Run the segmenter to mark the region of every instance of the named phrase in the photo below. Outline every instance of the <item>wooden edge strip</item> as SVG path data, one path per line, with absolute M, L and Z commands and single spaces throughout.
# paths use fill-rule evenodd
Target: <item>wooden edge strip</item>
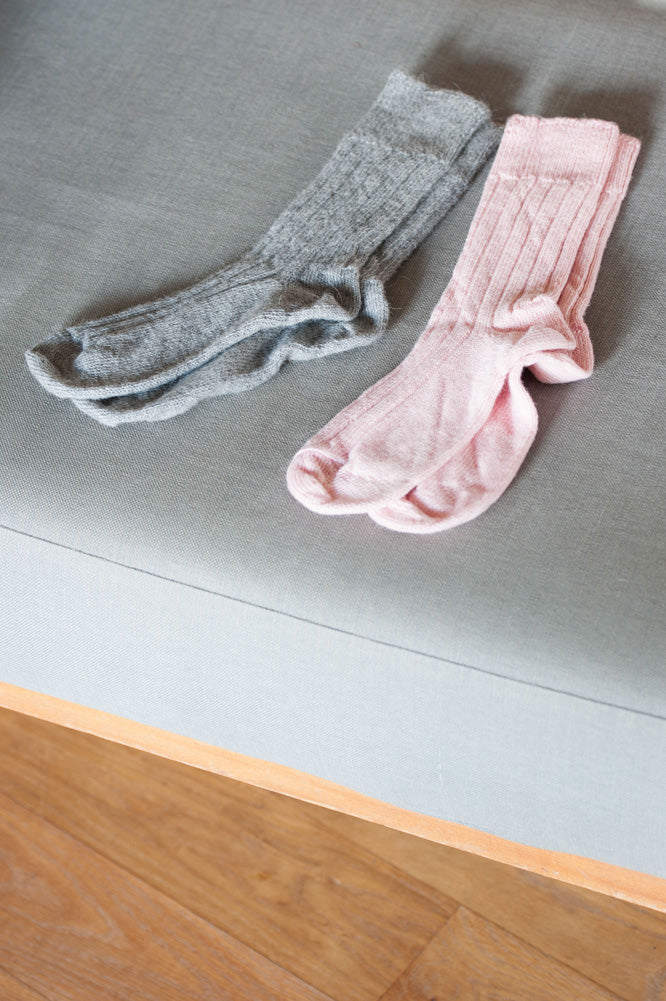
M 524 845 L 457 823 L 441 820 L 380 801 L 332 782 L 289 767 L 250 757 L 108 713 L 0 682 L 0 707 L 83 732 L 319 806 L 347 814 L 460 850 L 666 913 L 666 880 L 592 859 Z

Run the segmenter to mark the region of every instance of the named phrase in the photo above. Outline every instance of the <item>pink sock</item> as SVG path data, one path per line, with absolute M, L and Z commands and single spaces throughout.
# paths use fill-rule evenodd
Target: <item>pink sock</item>
M 410 533 L 427 534 L 456 527 L 479 516 L 502 494 L 516 474 L 532 444 L 538 427 L 538 415 L 532 399 L 522 382 L 522 367 L 517 366 L 509 374 L 486 422 L 470 442 L 438 470 L 418 484 L 404 497 L 385 506 L 369 508 L 367 512 L 373 521 L 385 528 Z
M 404 532 L 429 533 L 454 527 L 476 517 L 488 508 L 504 491 L 516 475 L 536 434 L 537 414 L 530 396 L 522 383 L 520 371 L 516 368 L 510 373 L 487 421 L 468 446 L 414 488 L 404 497 L 388 506 L 369 510 L 370 517 L 382 526 Z M 594 217 L 582 242 L 570 277 L 560 298 L 559 305 L 575 337 L 575 345 L 568 351 L 543 352 L 530 367 L 535 375 L 544 382 L 566 382 L 585 378 L 592 373 L 593 353 L 588 331 L 583 319 L 595 285 L 604 249 L 625 195 L 640 146 L 638 140 L 621 135 L 616 156 Z
M 615 124 L 591 120 L 543 119 L 514 116 L 509 120 L 462 253 L 451 280 L 419 341 L 401 365 L 344 410 L 297 453 L 289 467 L 287 481 L 292 494 L 309 508 L 325 513 L 354 513 L 399 500 L 470 443 L 488 419 L 511 371 L 536 362 L 543 352 L 571 351 L 576 341 L 558 304 L 573 268 L 579 248 L 595 213 L 617 151 L 619 131 Z

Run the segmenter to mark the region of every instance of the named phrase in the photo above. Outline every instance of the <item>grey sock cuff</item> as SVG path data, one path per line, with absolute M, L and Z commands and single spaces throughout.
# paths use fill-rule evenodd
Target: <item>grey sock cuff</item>
M 372 107 L 354 131 L 375 138 L 396 148 L 403 148 L 408 152 L 435 156 L 446 165 L 452 164 L 478 128 L 491 120 L 490 111 L 485 104 L 461 92 L 433 87 L 397 69 L 391 73 L 385 86 Z

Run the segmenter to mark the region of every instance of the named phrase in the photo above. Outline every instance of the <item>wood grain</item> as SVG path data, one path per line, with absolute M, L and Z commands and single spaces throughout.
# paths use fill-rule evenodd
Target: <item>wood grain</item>
M 341 835 L 363 846 L 400 870 L 446 893 L 457 901 L 564 964 L 573 967 L 591 980 L 630 1001 L 666 1001 L 666 919 L 662 914 L 478 857 L 333 812 L 304 805 L 304 809 Z
M 45 995 L 38 993 L 25 985 L 12 976 L 5 970 L 0 967 L 0 998 L 4 1001 L 45 1001 Z
M 4 710 L 0 712 L 0 789 L 17 801 L 188 908 L 335 999 L 373 1001 L 419 953 L 457 906 L 446 894 L 371 856 L 367 849 L 327 829 L 303 811 L 297 801 Z
M 663 915 L 357 819 L 12 712 L 0 711 L 0 999 L 11 1001 L 150 1001 L 285 998 L 452 1001 L 610 1001 L 666 1001 L 666 919 Z
M 194 1001 L 251 998 L 256 1001 L 324 1001 L 326 997 L 225 933 L 217 929 L 0 794 L 0 965 L 27 985 L 50 999 L 74 1001 L 121 1001 Z
M 0 682 L 0 706 L 173 760 L 347 814 L 488 858 L 661 911 L 666 913 L 666 880 L 590 859 L 526 846 L 459 824 L 440 820 L 373 799 L 331 782 L 273 763 L 252 758 L 94 709 Z
M 461 907 L 408 970 L 404 972 L 383 996 L 381 1001 L 515 1001 L 520 998 L 535 1001 L 618 1001 L 617 997 L 600 988 L 574 971 L 541 954 L 491 923 Z

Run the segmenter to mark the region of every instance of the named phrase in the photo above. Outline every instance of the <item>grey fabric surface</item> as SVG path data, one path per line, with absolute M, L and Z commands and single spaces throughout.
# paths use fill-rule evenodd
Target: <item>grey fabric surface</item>
M 8 528 L 139 570 L 234 600 L 182 618 L 181 649 L 198 651 L 180 675 L 174 658 L 164 681 L 175 693 L 237 690 L 247 707 L 259 701 L 250 667 L 265 656 L 275 682 L 272 709 L 264 711 L 265 745 L 249 729 L 246 745 L 220 720 L 220 742 L 250 753 L 289 745 L 299 767 L 350 784 L 397 801 L 411 776 L 419 776 L 420 809 L 524 841 L 657 871 L 653 827 L 632 842 L 630 816 L 654 816 L 652 770 L 665 715 L 663 410 L 666 190 L 665 14 L 625 3 L 579 2 L 456 3 L 433 0 L 317 6 L 302 2 L 192 3 L 186 19 L 175 0 L 97 5 L 58 1 L 5 5 L 0 13 L 0 133 L 4 153 L 3 236 L 0 513 Z M 531 386 L 542 423 L 537 441 L 513 486 L 484 517 L 451 533 L 425 538 L 397 536 L 363 519 L 323 519 L 302 509 L 286 492 L 283 476 L 291 456 L 313 433 L 404 357 L 428 319 L 463 245 L 487 171 L 388 285 L 393 321 L 385 336 L 365 350 L 288 368 L 251 394 L 209 400 L 170 422 L 104 428 L 44 393 L 26 370 L 22 353 L 48 331 L 183 287 L 248 248 L 313 176 L 372 101 L 395 66 L 488 101 L 497 121 L 512 113 L 606 117 L 644 141 L 633 183 L 609 242 L 588 316 L 598 367 L 589 382 L 570 386 Z M 478 754 L 512 767 L 510 806 L 486 769 L 454 759 L 469 804 L 438 786 L 435 744 L 409 740 L 401 780 L 372 748 L 382 720 L 356 738 L 360 758 L 350 773 L 346 735 L 327 728 L 317 749 L 288 727 L 295 699 L 307 719 L 314 684 L 337 696 L 333 720 L 375 688 L 392 663 L 387 690 L 407 730 L 414 699 L 427 700 L 436 674 L 441 728 L 468 726 L 474 706 L 445 715 L 453 667 L 461 691 L 479 698 Z M 52 661 L 3 651 L 2 677 L 28 686 L 90 693 L 100 708 L 113 701 L 109 676 L 95 670 L 97 651 L 118 649 L 116 693 L 126 671 L 131 715 L 146 719 L 157 710 L 153 686 L 138 684 L 123 631 L 127 617 L 101 614 L 90 588 L 90 636 L 77 636 L 78 658 L 66 654 L 86 619 L 81 609 L 89 577 L 71 578 L 75 617 L 40 561 L 28 575 L 35 609 L 50 609 Z M 611 767 L 594 800 L 575 818 L 579 760 L 568 757 L 571 739 L 593 769 Z M 514 740 L 534 720 L 554 720 L 533 752 Z M 536 796 L 550 795 L 546 816 L 562 815 L 561 838 L 541 827 Z M 247 649 L 230 638 L 239 602 L 246 609 Z M 624 737 L 614 742 L 612 706 L 626 710 Z M 516 682 L 522 697 L 494 700 L 499 687 Z M 294 649 L 304 665 L 296 682 L 289 669 Z M 348 645 L 331 646 L 332 634 L 350 637 Z M 551 788 L 542 779 L 544 768 L 558 775 Z

